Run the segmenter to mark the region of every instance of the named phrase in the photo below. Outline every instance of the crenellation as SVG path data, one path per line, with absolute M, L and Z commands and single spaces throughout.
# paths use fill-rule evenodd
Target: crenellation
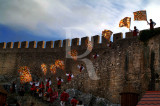
M 41 41 L 37 42 L 37 48 L 44 48 L 45 44 L 45 41 Z
M 8 42 L 6 48 L 13 48 L 13 42 Z
M 46 77 L 51 77 L 53 81 L 53 86 L 57 83 L 55 80 L 57 76 L 61 76 L 67 82 L 66 72 L 72 72 L 74 76 L 75 76 L 71 82 L 66 85 L 64 82 L 61 87 L 66 89 L 71 88 L 76 88 L 83 92 L 90 93 L 96 96 L 103 97 L 114 103 L 119 103 L 118 98 L 119 98 L 119 94 L 122 90 L 123 86 L 131 81 L 134 88 L 139 89 L 139 92 L 143 92 L 148 86 L 150 82 L 148 81 L 151 79 L 150 74 L 150 68 L 148 68 L 151 56 L 153 50 L 155 54 L 154 67 L 156 72 L 158 71 L 158 67 L 160 63 L 159 55 L 160 49 L 159 51 L 160 36 L 156 36 L 152 38 L 148 41 L 147 45 L 144 46 L 143 42 L 142 42 L 136 37 L 132 37 L 131 33 L 127 31 L 125 37 L 129 39 L 122 39 L 123 37 L 122 33 L 114 34 L 113 37 L 113 44 L 103 37 L 104 36 L 100 37 L 99 35 L 92 36 L 91 40 L 93 43 L 93 50 L 89 52 L 90 53 L 86 55 L 82 55 L 85 57 L 80 58 L 83 53 L 85 53 L 86 45 L 90 38 L 88 37 L 81 38 L 81 45 L 79 45 L 79 38 L 72 39 L 71 45 L 70 44 L 71 39 L 63 39 L 63 45 L 61 40 L 53 41 L 47 41 L 45 46 L 45 41 L 39 41 L 36 46 L 36 41 L 29 42 L 29 49 L 0 49 L 1 66 L 0 68 L 1 72 L 6 72 L 7 74 L 1 74 L 3 75 L 12 74 L 19 77 L 19 74 L 13 72 L 17 72 L 19 66 L 28 66 L 30 69 L 34 79 L 43 77 L 43 74 L 40 74 L 41 70 L 41 64 L 43 63 L 47 65 L 47 73 Z M 55 60 L 64 60 L 65 69 L 63 70 L 58 69 L 55 75 L 50 74 L 49 67 L 51 64 L 55 64 Z M 90 60 L 96 73 L 100 79 L 96 80 L 91 79 L 89 75 L 89 71 L 93 71 L 92 66 L 89 62 L 81 61 L 82 60 Z M 79 57 L 75 58 L 67 58 L 66 52 L 68 54 L 70 53 L 65 48 L 66 46 L 71 46 L 71 49 L 76 51 L 72 54 L 77 53 Z M 21 44 L 21 48 L 27 48 L 28 42 L 26 41 L 21 43 L 19 42 L 15 42 L 13 48 L 19 48 Z M 83 64 L 85 68 L 79 75 L 80 69 L 76 66 Z M 5 42 L 0 43 L 0 48 L 5 48 L 6 44 Z M 8 48 L 12 48 L 14 42 L 7 43 Z M 111 47 L 107 47 L 108 43 L 111 43 Z M 31 49 L 36 47 L 40 49 Z M 44 48 L 44 47 L 49 49 L 42 49 L 40 48 Z M 99 56 L 95 56 L 96 52 Z M 102 43 L 99 42 L 102 38 Z M 148 79 L 146 81 L 143 79 Z
M 113 34 L 113 42 L 115 42 L 121 39 L 123 39 L 123 35 L 121 31 L 120 33 Z
M 93 41 L 93 47 L 97 47 L 95 46 L 99 45 L 100 41 L 100 36 L 98 35 L 93 36 L 91 38 L 92 43 Z
M 22 42 L 21 43 L 21 48 L 28 48 L 28 41 L 24 41 Z
M 87 48 L 87 45 L 86 45 L 89 41 L 89 37 L 82 37 L 81 40 L 81 47 L 83 48 Z
M 72 39 L 71 47 L 72 46 L 79 46 L 79 38 L 76 38 Z
M 29 44 L 29 48 L 36 48 L 36 41 L 30 41 Z
M 133 32 L 126 32 L 125 34 L 125 38 L 133 38 Z
M 60 40 L 58 40 L 54 42 L 54 48 L 60 48 L 62 43 L 62 41 Z
M 2 49 L 6 48 L 6 42 L 2 42 L 1 44 L 0 42 L 0 49 Z
M 102 42 L 102 47 L 107 47 L 109 45 L 106 45 L 110 43 L 110 41 L 109 41 L 103 36 L 101 36 Z
M 0 48 L 31 48 L 29 49 L 36 48 L 55 48 L 66 47 L 66 45 L 68 46 L 77 47 L 75 48 L 80 49 L 84 48 L 83 49 L 87 48 L 87 44 L 89 41 L 89 37 L 82 37 L 81 40 L 81 45 L 79 46 L 79 39 L 81 38 L 76 38 L 72 39 L 72 43 L 70 39 L 64 39 L 63 42 L 63 44 L 61 40 L 53 41 L 47 41 L 45 45 L 45 41 L 40 41 L 36 43 L 36 41 L 30 41 L 28 46 L 28 41 L 18 42 L 14 42 L 14 46 L 13 43 L 9 42 L 7 44 L 4 42 L 0 43 Z M 94 49 L 98 48 L 102 48 L 107 47 L 110 41 L 108 41 L 105 37 L 101 36 L 101 39 L 99 35 L 96 35 L 91 37 L 91 42 L 93 45 L 93 49 L 96 48 Z M 115 41 L 111 43 L 114 43 L 119 40 L 123 38 L 123 37 L 122 33 L 117 33 L 113 35 L 113 41 Z M 124 37 L 129 38 L 133 37 L 131 32 L 126 32 L 126 36 Z M 102 43 L 100 43 L 100 38 L 102 41 Z M 80 47 L 81 48 L 76 48 L 79 47 Z
M 46 44 L 46 48 L 53 48 L 53 46 L 54 42 L 52 41 L 47 41 Z
M 20 42 L 14 42 L 14 44 L 13 48 L 20 48 Z
M 64 40 L 63 41 L 63 47 L 70 46 L 71 46 L 70 43 L 70 39 L 66 39 Z

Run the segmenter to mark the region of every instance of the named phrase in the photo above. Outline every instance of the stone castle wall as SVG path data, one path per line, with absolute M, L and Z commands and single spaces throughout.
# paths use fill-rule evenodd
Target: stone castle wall
M 19 77 L 18 70 L 19 66 L 28 66 L 31 70 L 32 76 L 36 78 L 36 77 L 44 79 L 45 77 L 42 72 L 41 67 L 40 67 L 43 63 L 47 65 L 48 71 L 46 77 L 51 77 L 54 85 L 56 85 L 56 77 L 61 76 L 65 81 L 63 84 L 65 88 L 75 88 L 85 92 L 94 94 L 94 95 L 106 98 L 114 103 L 119 103 L 120 98 L 119 94 L 123 91 L 124 86 L 128 83 L 131 83 L 134 89 L 141 95 L 148 89 L 151 82 L 151 61 L 153 57 L 155 61 L 152 61 L 154 69 L 154 71 L 160 74 L 160 42 L 160 36 L 156 36 L 149 40 L 147 45 L 144 45 L 144 43 L 139 41 L 137 37 L 133 38 L 131 33 L 127 32 L 124 40 L 122 37 L 122 33 L 114 34 L 113 37 L 113 41 L 111 47 L 106 46 L 108 43 L 106 39 L 102 37 L 102 43 L 98 43 L 100 38 L 98 35 L 92 37 L 93 44 L 93 50 L 87 55 L 76 61 L 70 58 L 66 58 L 66 51 L 67 53 L 66 46 L 68 46 L 72 49 L 77 50 L 79 55 L 83 54 L 87 48 L 85 44 L 86 40 L 90 39 L 87 37 L 81 38 L 81 45 L 79 45 L 79 38 L 73 38 L 70 46 L 70 39 L 63 40 L 63 44 L 61 40 L 53 42 L 53 41 L 46 42 L 42 41 L 36 43 L 35 41 L 29 42 L 18 42 L 0 43 L 0 75 L 5 76 L 7 81 L 12 81 Z M 57 69 L 56 74 L 51 74 L 49 70 L 49 66 L 54 63 L 56 59 L 64 60 L 65 66 L 64 70 Z M 95 70 L 96 74 L 100 79 L 96 80 L 91 79 L 88 72 L 89 70 L 94 71 L 90 68 L 93 66 L 89 63 L 85 63 L 84 59 L 87 59 L 91 61 Z M 66 82 L 67 77 L 65 75 L 66 72 L 72 72 L 75 76 L 71 82 L 69 83 Z M 86 68 L 80 73 L 77 67 L 78 64 L 83 64 Z M 91 56 L 96 53 L 99 53 L 99 57 L 95 59 Z M 155 89 L 158 90 L 159 83 L 155 83 Z M 150 55 L 154 54 L 154 56 Z

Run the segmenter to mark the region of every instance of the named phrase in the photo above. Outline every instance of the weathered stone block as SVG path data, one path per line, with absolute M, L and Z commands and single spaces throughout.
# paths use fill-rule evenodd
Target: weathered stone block
M 3 48 L 3 49 L 6 48 L 6 42 L 2 42 L 1 44 L 0 42 L 0 49 Z
M 79 44 L 79 38 L 75 38 L 73 39 L 72 40 L 72 45 L 70 46 L 78 46 Z
M 70 39 L 66 39 L 64 40 L 63 41 L 63 47 L 70 46 Z
M 94 46 L 98 45 L 100 40 L 100 36 L 98 35 L 93 36 L 91 38 L 91 42 L 92 40 L 93 46 Z
M 29 44 L 29 48 L 36 48 L 36 41 L 30 41 Z
M 28 41 L 23 41 L 25 42 L 21 42 L 21 48 L 28 48 Z
M 20 48 L 20 42 L 14 42 L 14 47 L 12 48 Z
M 133 32 L 126 32 L 125 34 L 125 38 L 132 38 L 133 36 Z
M 46 48 L 53 48 L 53 43 L 55 42 L 51 41 L 47 41 L 46 44 Z
M 121 33 L 115 33 L 117 34 L 113 34 L 113 42 L 115 42 L 121 39 L 123 39 L 123 34 Z
M 58 40 L 54 42 L 54 48 L 58 48 L 61 47 L 62 41 L 60 40 Z
M 8 42 L 6 48 L 13 48 L 13 42 Z
M 45 44 L 45 41 L 39 41 L 37 44 L 37 48 L 44 48 Z

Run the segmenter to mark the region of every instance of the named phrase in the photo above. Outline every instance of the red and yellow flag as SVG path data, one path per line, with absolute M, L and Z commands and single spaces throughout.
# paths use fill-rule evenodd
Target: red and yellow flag
M 25 66 L 21 67 L 20 67 L 18 71 L 20 75 L 20 82 L 23 83 L 29 82 L 32 81 L 32 78 L 29 67 Z
M 130 28 L 131 21 L 131 17 L 126 17 L 120 21 L 119 26 L 120 27 L 125 27 Z
M 146 10 L 143 10 L 139 11 L 133 12 L 134 16 L 134 21 L 137 21 L 135 20 L 140 21 L 146 21 L 147 19 Z
M 106 30 L 102 31 L 102 37 L 103 35 L 105 39 L 106 38 L 109 42 L 110 40 L 110 38 L 113 33 L 113 32 L 109 30 Z

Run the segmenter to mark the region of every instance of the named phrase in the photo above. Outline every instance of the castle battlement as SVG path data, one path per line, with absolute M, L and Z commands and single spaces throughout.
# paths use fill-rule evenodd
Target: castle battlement
M 31 42 L 26 41 L 20 42 L 21 41 L 15 42 L 6 42 L 8 43 L 4 42 L 0 43 L 0 49 L 21 49 L 28 48 L 32 49 L 37 48 L 44 48 L 42 49 L 47 48 L 47 49 L 50 48 L 56 48 L 54 49 L 61 48 L 67 48 L 65 47 L 70 46 L 74 48 L 78 47 L 85 48 L 86 48 L 86 42 L 90 41 L 89 40 L 89 37 L 81 37 L 83 38 L 64 39 L 62 42 L 62 40 L 50 41 L 44 42 L 46 41 L 37 41 L 39 42 L 33 41 L 29 41 Z M 91 37 L 91 41 L 93 44 L 93 49 L 96 48 L 104 48 L 108 46 L 106 45 L 110 42 L 102 36 L 96 35 Z M 114 43 L 119 40 L 124 38 L 122 33 L 116 33 L 114 34 L 113 35 L 113 43 Z M 128 32 L 125 34 L 125 38 L 131 38 L 132 36 L 132 32 Z M 79 46 L 80 39 L 81 39 L 81 43 Z M 101 44 L 100 42 L 100 38 L 102 42 Z
M 152 89 L 159 90 L 159 83 L 152 81 L 154 77 L 154 73 L 160 74 L 160 69 L 159 71 L 160 63 L 160 33 L 156 32 L 157 28 L 155 29 L 156 35 L 148 40 L 146 45 L 136 37 L 133 37 L 132 32 L 126 32 L 124 39 L 122 33 L 113 34 L 113 41 L 110 48 L 106 45 L 109 43 L 103 36 L 96 35 L 91 37 L 91 41 L 93 42 L 93 50 L 89 52 L 85 52 L 86 48 L 86 42 L 89 41 L 89 37 L 77 38 L 61 40 L 53 41 L 40 41 L 38 42 L 34 41 L 26 42 L 28 41 L 18 42 L 7 42 L 0 43 L 0 75 L 4 76 L 9 79 L 4 79 L 0 78 L 0 81 L 7 82 L 19 81 L 19 75 L 18 71 L 20 67 L 25 66 L 29 67 L 32 75 L 34 79 L 48 77 L 52 78 L 53 85 L 57 85 L 56 77 L 60 77 L 66 81 L 67 81 L 66 73 L 71 72 L 75 77 L 70 84 L 63 83 L 62 87 L 78 89 L 86 93 L 90 93 L 96 96 L 102 97 L 114 103 L 119 103 L 120 94 L 123 90 L 123 87 L 127 84 L 131 84 L 139 93 L 142 97 L 144 90 L 145 92 L 147 88 Z M 62 60 L 64 64 L 64 70 L 57 68 L 56 73 L 52 74 L 52 69 L 51 65 L 55 64 L 57 60 Z M 65 47 L 68 46 L 72 50 L 77 50 L 77 61 L 74 57 L 70 58 L 68 55 L 70 51 Z M 46 64 L 47 72 L 44 76 L 41 65 Z M 92 73 L 93 71 L 101 79 L 97 80 L 91 79 L 94 77 Z M 76 66 L 81 65 L 82 63 L 85 69 L 80 73 L 80 69 Z M 94 58 L 95 52 L 100 56 Z M 99 42 L 101 38 L 102 43 Z M 142 34 L 146 37 L 145 34 L 147 33 Z M 81 45 L 79 43 L 81 39 Z

